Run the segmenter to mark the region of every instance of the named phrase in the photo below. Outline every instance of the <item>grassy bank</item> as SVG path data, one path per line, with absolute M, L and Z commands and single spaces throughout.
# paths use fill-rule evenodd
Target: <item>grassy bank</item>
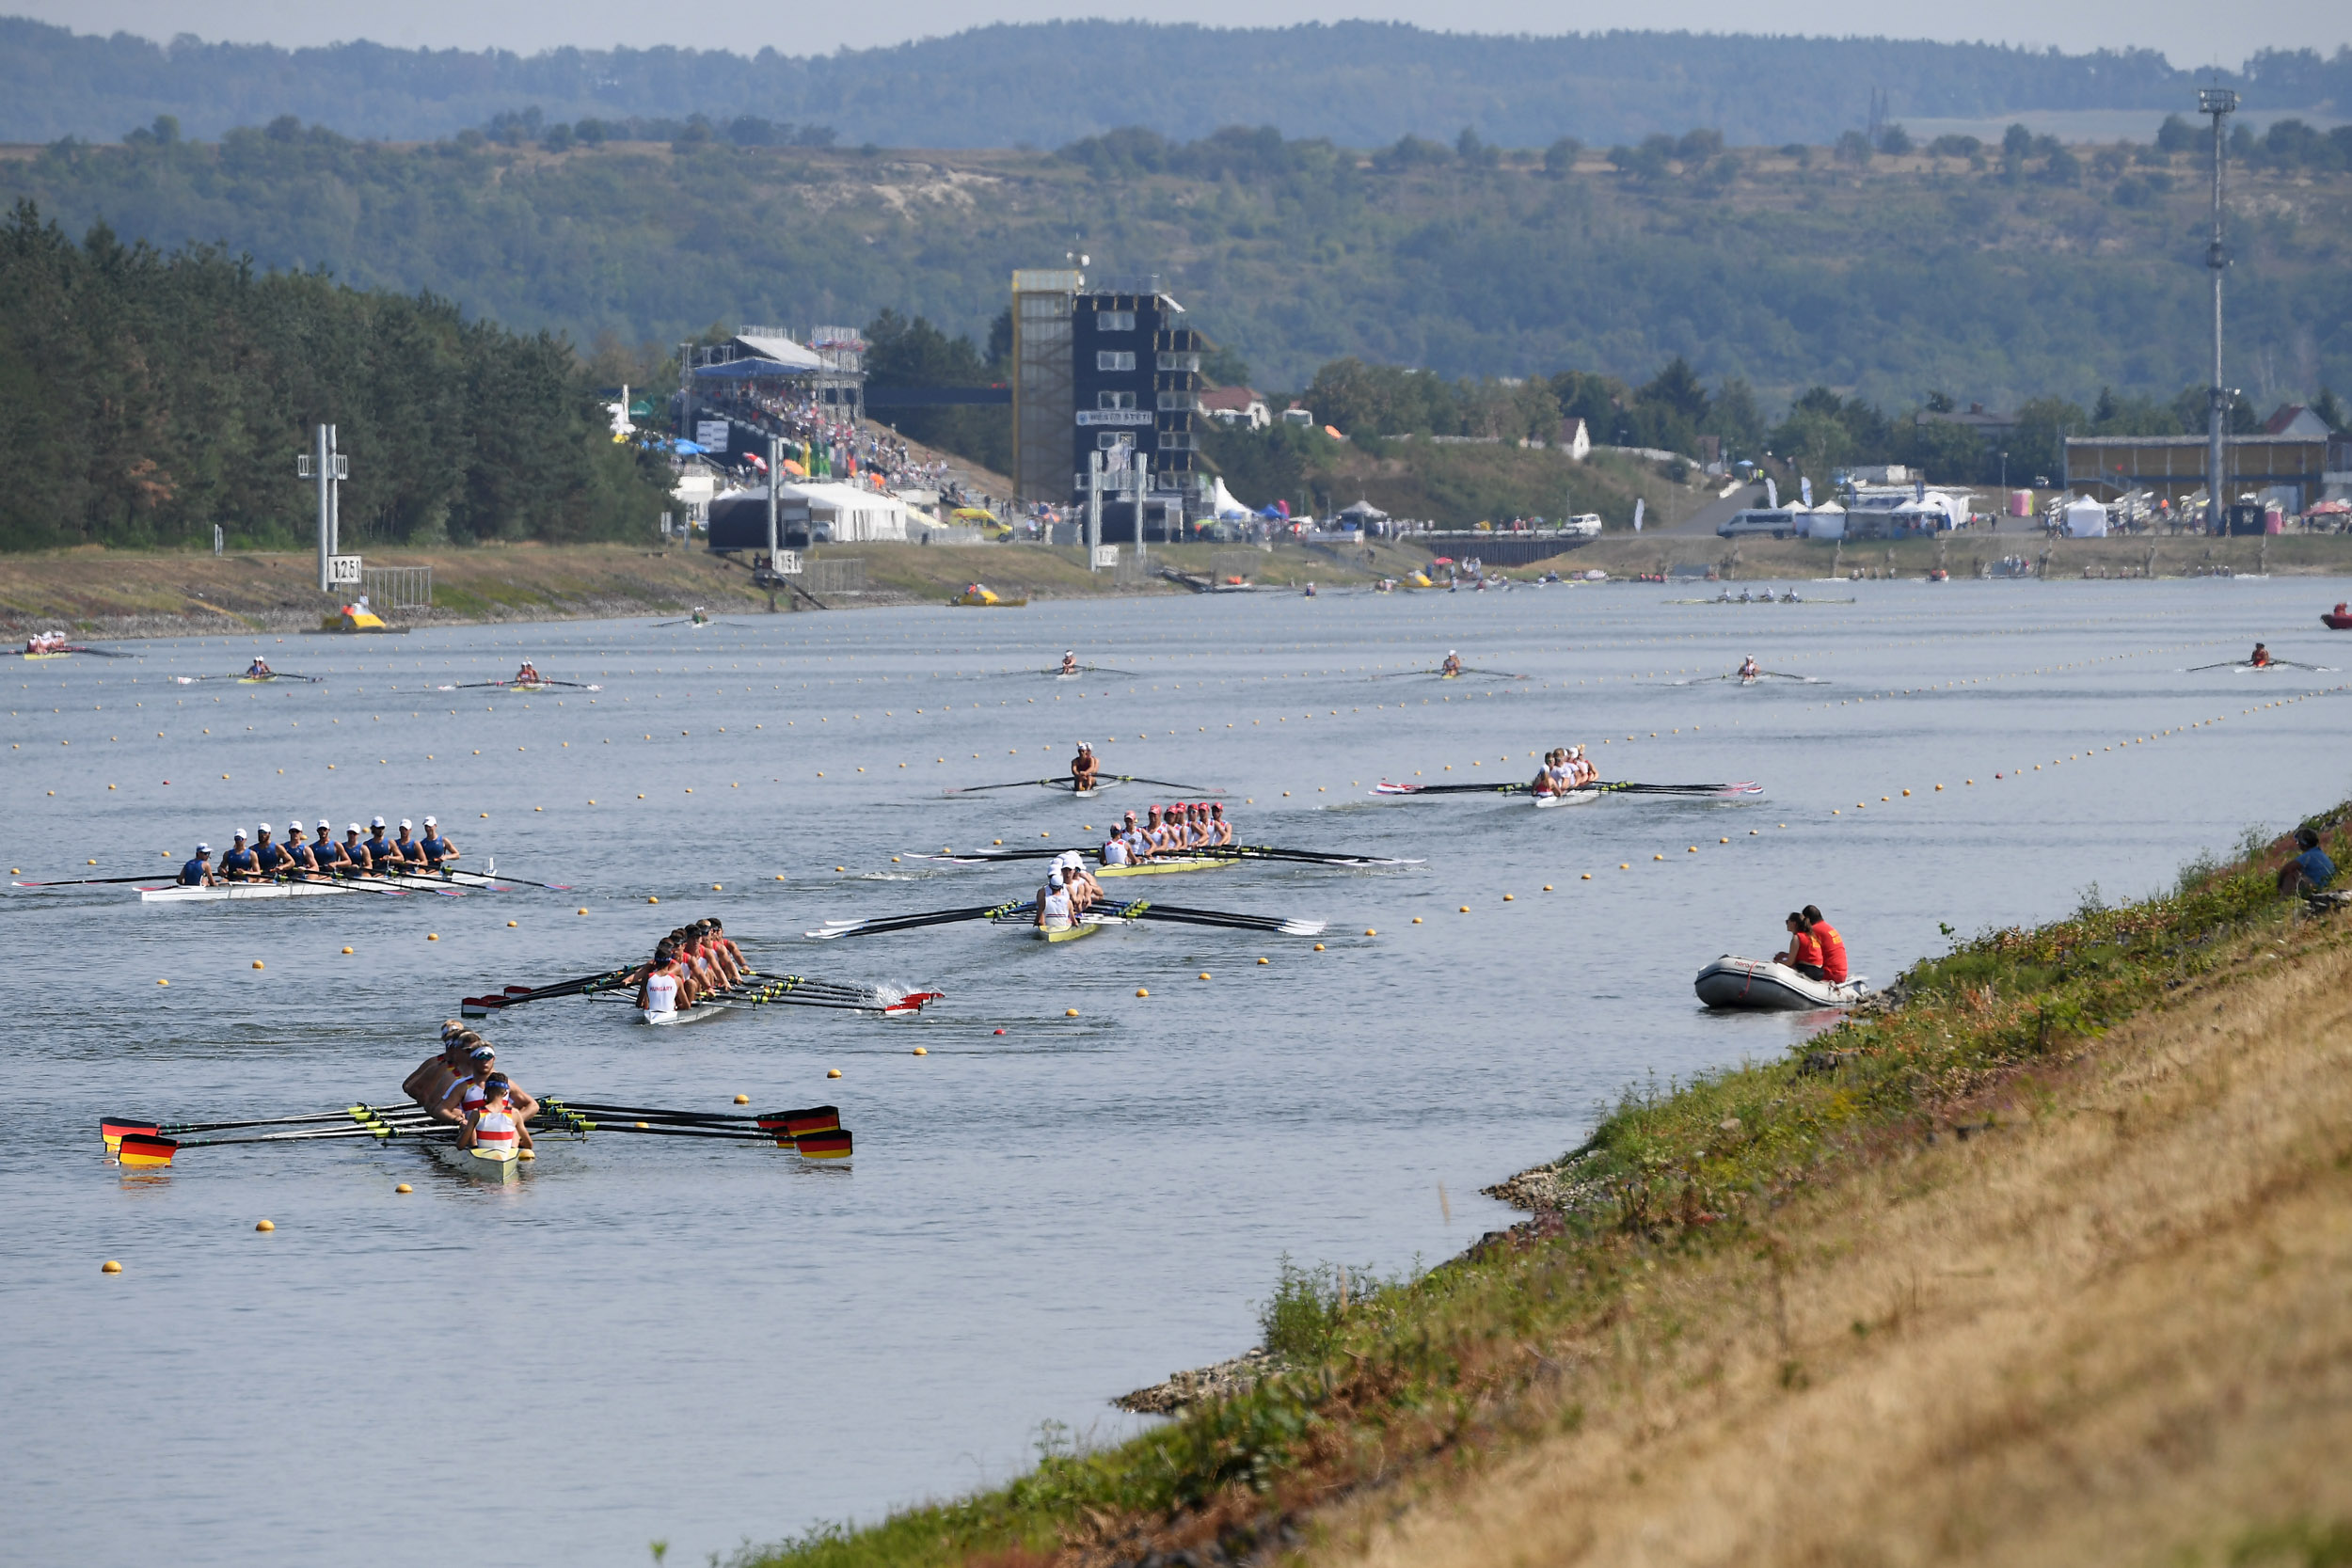
M 1304 1559 L 1402 1563 L 2020 1561 L 2341 1562 L 2352 1537 L 2352 1473 L 2332 1458 L 2352 1434 L 2352 927 L 2274 891 L 2283 844 L 2250 842 L 2230 860 L 2190 865 L 2169 894 L 2029 929 L 1990 930 L 1909 970 L 1886 999 L 1778 1059 L 1627 1099 L 1580 1150 L 1514 1185 L 1547 1207 L 1422 1278 L 1372 1285 L 1328 1269 L 1287 1273 L 1264 1318 L 1288 1371 L 1105 1452 L 1046 1454 L 1034 1472 L 1001 1489 L 745 1555 L 743 1562 L 832 1568 L 972 1561 L 1105 1563 L 1189 1550 L 1198 1561 Z M 2350 805 L 2313 819 L 2340 861 L 2352 847 Z
M 1734 541 L 1705 535 L 1683 537 L 1613 531 L 1560 561 L 1561 569 L 1597 567 L 1619 576 L 1711 565 L 1735 581 L 1798 580 L 1856 571 L 1917 579 L 1941 563 L 1954 579 L 1965 579 L 2009 556 L 2045 564 L 2049 579 L 2181 578 L 2226 569 L 2235 574 L 2352 575 L 2352 536 L 2327 535 L 2254 538 L 2163 537 L 2048 540 L 2037 530 L 2002 530 L 1891 542 L 1855 541 L 1843 544 L 1747 538 Z

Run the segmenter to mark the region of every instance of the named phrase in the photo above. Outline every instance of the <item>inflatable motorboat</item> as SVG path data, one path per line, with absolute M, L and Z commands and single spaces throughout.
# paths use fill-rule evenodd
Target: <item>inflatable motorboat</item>
M 1725 955 L 1705 966 L 1695 978 L 1694 988 L 1699 1000 L 1709 1008 L 1761 1010 L 1807 1010 L 1852 1006 L 1868 993 L 1865 977 L 1853 976 L 1839 984 L 1812 979 L 1795 970 L 1774 962 Z
M 2331 612 L 2323 612 L 2321 619 L 2324 625 L 2330 629 L 2339 630 L 2352 629 L 2352 610 L 2348 610 L 2346 604 L 2339 603 Z

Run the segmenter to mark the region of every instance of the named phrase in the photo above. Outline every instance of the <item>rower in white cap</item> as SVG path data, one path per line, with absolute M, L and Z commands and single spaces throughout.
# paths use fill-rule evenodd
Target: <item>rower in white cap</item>
M 1462 668 L 1457 651 L 1450 650 L 1440 667 L 1439 673 L 1441 677 L 1452 678 L 1460 675 Z
M 323 874 L 331 876 L 348 874 L 350 870 L 348 859 L 342 847 L 333 841 L 331 819 L 322 818 L 317 821 L 316 837 L 310 851 L 316 868 Z
M 1070 769 L 1074 792 L 1080 794 L 1090 793 L 1095 787 L 1100 765 L 1089 741 L 1082 740 L 1077 743 L 1077 750 Z
M 1073 917 L 1073 900 L 1057 865 L 1049 869 L 1045 885 L 1038 892 L 1034 923 L 1040 928 L 1049 931 L 1064 930 L 1072 927 Z
M 378 872 L 394 869 L 404 857 L 386 835 L 388 824 L 384 816 L 376 816 L 371 818 L 372 831 L 365 846 L 371 866 Z
M 318 869 L 312 848 L 304 839 L 304 827 L 298 816 L 290 818 L 283 847 L 288 862 L 287 870 L 297 875 L 311 873 Z
M 341 857 L 345 865 L 344 876 L 358 876 L 367 874 L 375 868 L 375 863 L 368 846 L 361 839 L 362 828 L 358 822 L 351 822 L 347 826 L 344 838 L 340 847 Z
M 1071 895 L 1074 912 L 1082 914 L 1104 896 L 1104 891 L 1097 880 L 1089 873 L 1079 850 L 1065 851 L 1058 859 L 1057 863 Z
M 186 886 L 215 886 L 217 880 L 210 863 L 211 851 L 207 843 L 199 843 L 196 847 L 196 856 L 183 864 L 178 879 L 179 885 Z
M 258 841 L 253 850 L 257 868 L 264 877 L 276 877 L 291 867 L 293 858 L 285 848 L 272 842 L 273 828 L 270 824 L 263 822 L 257 825 Z
M 1076 656 L 1073 649 L 1066 651 L 1061 659 L 1059 673 L 1065 675 L 1073 675 L 1080 673 Z
M 457 847 L 439 832 L 436 816 L 428 815 L 422 819 L 423 834 L 418 845 L 428 866 L 437 869 L 462 857 Z
M 230 881 L 249 881 L 255 879 L 258 872 L 258 863 L 254 851 L 246 847 L 248 836 L 243 829 L 233 832 L 231 848 L 221 856 L 219 871 L 221 879 Z
M 414 867 L 423 866 L 426 863 L 421 847 L 412 837 L 412 824 L 409 819 L 401 819 L 397 826 L 395 841 L 392 846 L 392 852 L 398 863 Z

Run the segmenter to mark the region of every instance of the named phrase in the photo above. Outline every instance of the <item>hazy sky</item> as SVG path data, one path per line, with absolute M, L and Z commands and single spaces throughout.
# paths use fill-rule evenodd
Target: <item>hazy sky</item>
M 2202 0 L 1978 0 L 1969 6 L 1889 6 L 1870 0 L 1790 0 L 1768 9 L 1729 0 L 1655 0 L 1635 11 L 1581 11 L 1532 0 L 1488 0 L 1476 6 L 1450 6 L 1432 0 L 1357 0 L 1339 8 L 1301 0 L 1197 0 L 1177 8 L 1123 0 L 999 0 L 978 7 L 948 0 L 901 0 L 898 5 L 786 7 L 742 0 L 697 0 L 682 6 L 649 7 L 637 0 L 573 0 L 562 6 L 509 0 L 407 0 L 400 6 L 317 0 L 0 0 L 0 12 L 30 15 L 84 32 L 125 31 L 160 40 L 186 31 L 207 39 L 296 46 L 363 38 L 389 44 L 534 52 L 547 47 L 674 44 L 753 53 L 764 46 L 803 55 L 951 33 L 980 23 L 1089 16 L 1136 17 L 1222 25 L 1263 25 L 1346 19 L 1396 20 L 1449 30 L 1549 33 L 1605 27 L 1817 35 L 1868 35 L 2058 46 L 2070 52 L 2133 45 L 2162 50 L 2176 67 L 2233 66 L 2263 47 L 2317 47 L 2327 54 L 2352 39 L 2352 10 L 2340 0 L 2278 0 L 2245 10 Z

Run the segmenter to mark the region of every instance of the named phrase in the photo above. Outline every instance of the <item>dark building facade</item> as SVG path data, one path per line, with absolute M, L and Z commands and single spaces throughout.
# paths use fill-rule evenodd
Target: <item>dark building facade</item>
M 1106 543 L 1135 541 L 1140 529 L 1150 537 L 1166 539 L 1181 529 L 1187 505 L 1198 505 L 1202 339 L 1184 324 L 1182 307 L 1163 292 L 1080 291 L 1073 299 L 1072 343 L 1073 371 L 1072 501 L 1083 508 L 1091 452 L 1133 462 L 1120 449 L 1136 449 L 1143 452 L 1151 483 L 1140 508 L 1128 495 L 1104 499 L 1103 537 Z

